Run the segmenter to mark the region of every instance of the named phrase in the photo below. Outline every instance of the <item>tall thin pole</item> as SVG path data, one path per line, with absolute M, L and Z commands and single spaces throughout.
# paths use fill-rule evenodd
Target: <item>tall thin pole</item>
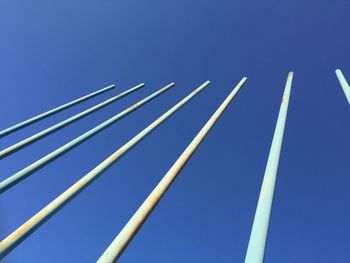
M 65 191 L 21 226 L 2 241 L 0 243 L 0 259 L 4 257 L 11 250 L 22 241 L 39 226 L 47 220 L 55 213 L 86 187 L 95 180 L 98 176 L 136 144 L 174 113 L 193 97 L 208 85 L 211 82 L 207 81 L 196 89 L 170 109 L 153 122 L 110 156 Z
M 244 77 L 224 101 L 184 151 L 158 184 L 136 212 L 98 260 L 97 263 L 110 263 L 114 262 L 118 259 L 129 243 L 136 234 L 158 203 L 167 190 L 175 180 L 177 176 L 190 158 L 208 133 L 237 93 L 246 81 Z
M 69 118 L 54 125 L 35 134 L 13 145 L 8 147 L 0 152 L 0 159 L 1 159 L 40 139 L 78 120 L 98 110 L 119 99 L 139 89 L 145 85 L 142 83 L 129 89 L 115 96 L 83 111 Z
M 350 87 L 341 70 L 339 69 L 338 69 L 335 71 L 338 79 L 343 90 L 347 100 L 348 100 L 349 105 L 350 103 Z
M 293 76 L 293 72 L 289 72 L 283 96 L 272 142 L 261 189 L 257 207 L 253 224 L 246 256 L 245 263 L 262 263 L 264 260 L 264 256 L 269 225 L 272 204 L 279 161 L 283 138 L 288 108 Z
M 74 139 L 60 147 L 38 160 L 9 177 L 1 182 L 0 183 L 0 193 L 5 191 L 27 177 L 34 172 L 46 165 L 73 148 L 97 133 L 104 129 L 108 126 L 140 107 L 144 104 L 150 101 L 167 90 L 173 87 L 175 83 L 171 83 L 154 93 L 135 104 L 131 106 L 109 119 Z
M 50 110 L 38 115 L 12 126 L 1 131 L 0 132 L 0 137 L 2 137 L 15 131 L 31 124 L 56 113 L 88 99 L 96 96 L 111 89 L 115 87 L 115 83 L 106 87 L 91 93 L 79 98 Z

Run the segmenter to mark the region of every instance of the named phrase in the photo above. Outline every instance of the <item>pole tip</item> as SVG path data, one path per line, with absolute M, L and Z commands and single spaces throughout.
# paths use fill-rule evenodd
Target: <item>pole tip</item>
M 167 83 L 166 88 L 171 88 L 175 86 L 175 84 L 176 83 L 172 82 L 168 84 Z
M 335 73 L 341 73 L 341 71 L 338 67 L 335 71 Z
M 288 77 L 293 77 L 294 73 L 293 71 L 289 71 L 288 73 Z

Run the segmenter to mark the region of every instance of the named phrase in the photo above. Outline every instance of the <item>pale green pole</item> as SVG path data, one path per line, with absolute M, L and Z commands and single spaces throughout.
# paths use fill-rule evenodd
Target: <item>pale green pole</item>
M 116 261 L 140 228 L 147 218 L 151 213 L 167 190 L 176 178 L 179 173 L 193 154 L 213 126 L 220 117 L 247 79 L 245 76 L 233 90 L 211 117 L 184 151 L 158 184 L 131 218 L 121 231 L 97 261 L 97 263 L 111 263 Z
M 338 69 L 335 71 L 338 79 L 343 90 L 347 100 L 350 106 L 350 87 L 341 70 L 339 69 Z
M 254 219 L 247 251 L 245 261 L 245 263 L 262 263 L 264 259 L 265 250 L 268 233 L 271 210 L 273 200 L 275 185 L 279 161 L 285 126 L 292 83 L 293 76 L 293 72 L 289 72 L 283 96 L 278 117 L 267 163 L 258 202 Z
M 96 96 L 109 90 L 115 87 L 115 83 L 106 87 L 91 93 L 62 105 L 50 110 L 33 117 L 19 123 L 10 127 L 0 131 L 0 137 L 2 137 L 15 131 L 25 127 L 31 124 L 49 116 L 59 112 L 72 106 L 82 102 L 86 100 Z

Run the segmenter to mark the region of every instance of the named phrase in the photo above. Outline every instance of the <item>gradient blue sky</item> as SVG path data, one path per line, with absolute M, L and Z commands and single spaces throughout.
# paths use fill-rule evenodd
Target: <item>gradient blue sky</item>
M 145 88 L 22 150 L 1 161 L 0 180 L 5 178 L 173 80 L 176 84 L 175 88 L 143 107 L 36 173 L 0 197 L 1 240 L 59 194 L 102 161 L 157 117 L 205 80 L 211 80 L 212 84 L 112 167 L 6 257 L 5 262 L 94 262 L 100 255 L 237 82 L 245 75 L 249 78 L 246 84 L 180 175 L 123 255 L 119 262 L 239 262 L 243 261 L 280 102 L 288 71 L 293 70 L 295 74 L 276 190 L 266 257 L 266 263 L 325 262 L 350 262 L 350 216 L 349 197 L 350 110 L 333 71 L 339 66 L 350 79 L 349 32 L 350 1 L 346 0 L 280 1 L 276 0 L 200 1 L 129 0 L 111 1 L 30 1 L 4 0 L 0 3 L 0 45 L 1 129 L 116 81 L 117 88 L 1 139 L 0 144 L 3 148 L 136 84 L 146 82 Z

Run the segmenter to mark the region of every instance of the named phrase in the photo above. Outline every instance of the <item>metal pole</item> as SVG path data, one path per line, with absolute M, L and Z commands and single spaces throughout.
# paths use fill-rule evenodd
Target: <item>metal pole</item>
M 73 148 L 105 128 L 139 107 L 148 102 L 162 93 L 167 90 L 174 86 L 173 82 L 135 104 L 109 119 L 104 122 L 93 128 L 62 146 L 38 160 L 16 173 L 1 182 L 0 183 L 0 193 L 5 191 L 27 177 L 31 174 L 54 160 L 69 150 Z
M 0 259 L 4 257 L 8 253 L 38 227 L 52 216 L 56 212 L 72 199 L 75 196 L 91 183 L 107 168 L 148 134 L 180 108 L 199 92 L 207 86 L 211 82 L 207 81 L 196 89 L 148 126 L 101 163 L 65 191 L 21 226 L 2 241 L 0 243 Z
M 115 87 L 115 83 L 106 87 L 89 94 L 77 99 L 60 106 L 57 107 L 48 111 L 26 120 L 10 127 L 0 131 L 0 137 L 2 137 L 17 130 L 29 125 L 33 123 L 49 116 L 63 110 L 88 99 L 96 96 L 111 89 Z
M 71 123 L 80 119 L 94 112 L 123 97 L 140 88 L 144 86 L 144 82 L 121 93 L 113 97 L 94 106 L 87 109 L 82 112 L 75 115 L 48 128 L 41 131 L 17 143 L 13 145 L 8 147 L 0 152 L 0 159 L 1 159 L 40 139 L 66 126 Z
M 341 70 L 339 69 L 338 68 L 335 72 L 340 83 L 345 95 L 347 99 L 349 104 L 350 104 L 350 87 Z
M 264 256 L 267 237 L 272 204 L 279 161 L 285 126 L 293 76 L 293 72 L 289 72 L 283 96 L 272 142 L 261 189 L 253 224 L 245 260 L 245 263 L 262 263 L 264 260 Z
M 244 77 L 224 101 L 188 146 L 154 189 L 135 213 L 117 236 L 98 260 L 97 263 L 111 263 L 116 261 L 121 255 L 129 243 L 136 234 L 158 203 L 167 190 L 174 181 L 179 173 L 193 154 L 208 133 L 237 93 L 246 81 Z

